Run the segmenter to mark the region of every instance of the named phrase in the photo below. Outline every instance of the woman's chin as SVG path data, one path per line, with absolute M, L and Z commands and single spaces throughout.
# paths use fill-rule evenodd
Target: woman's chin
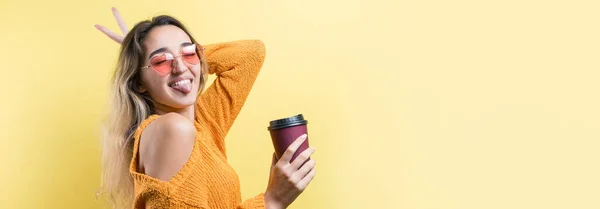
M 169 94 L 173 103 L 179 104 L 187 106 L 192 105 L 195 101 L 197 97 L 198 96 L 194 93 L 193 93 L 195 89 L 190 89 L 193 91 L 185 92 L 184 92 L 170 88 L 170 92 L 171 91 Z

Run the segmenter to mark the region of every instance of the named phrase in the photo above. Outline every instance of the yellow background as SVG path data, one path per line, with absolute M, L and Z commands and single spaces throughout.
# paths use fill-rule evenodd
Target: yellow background
M 405 208 L 409 209 L 600 208 L 600 131 L 600 61 L 600 2 L 590 0 L 553 1 L 531 0 L 486 1 L 464 0 L 449 1 L 433 0 L 330 0 L 142 1 L 30 1 L 2 0 L 0 7 L 1 116 L 0 121 L 0 208 L 101 208 L 94 198 L 100 173 L 99 122 L 105 112 L 109 79 L 116 62 L 118 46 L 93 27 L 97 22 L 118 31 L 110 11 L 111 6 L 118 7 L 131 28 L 136 21 L 158 14 L 171 14 L 185 22 L 199 42 L 210 43 L 241 39 L 262 39 L 268 47 L 267 60 L 248 101 L 228 137 L 229 160 L 240 176 L 244 200 L 266 189 L 272 147 L 266 127 L 269 120 L 303 113 L 309 121 L 310 144 L 316 148 L 317 178 L 290 208 Z

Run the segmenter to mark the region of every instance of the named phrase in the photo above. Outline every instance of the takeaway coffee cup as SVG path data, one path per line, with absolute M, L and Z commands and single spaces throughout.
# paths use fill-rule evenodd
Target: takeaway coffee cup
M 281 119 L 270 121 L 270 126 L 268 127 L 275 150 L 277 157 L 280 158 L 288 147 L 292 143 L 299 137 L 304 134 L 307 134 L 307 120 L 305 120 L 302 114 L 298 115 Z M 294 154 L 290 162 L 290 163 L 301 153 L 309 147 L 308 140 L 308 135 L 307 138 L 299 148 Z

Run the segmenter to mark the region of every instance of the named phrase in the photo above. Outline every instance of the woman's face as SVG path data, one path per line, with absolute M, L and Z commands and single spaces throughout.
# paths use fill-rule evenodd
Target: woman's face
M 194 104 L 199 90 L 199 83 L 201 79 L 201 66 L 199 62 L 194 63 L 194 57 L 190 58 L 190 53 L 196 52 L 188 35 L 178 27 L 169 25 L 155 27 L 151 30 L 143 44 L 145 52 L 143 66 L 154 66 L 147 68 L 142 68 L 140 73 L 142 86 L 141 91 L 143 92 L 147 91 L 154 101 L 156 108 L 166 111 L 188 107 Z M 174 57 L 172 67 L 165 63 L 165 56 L 168 59 Z M 159 67 L 156 66 L 163 65 Z

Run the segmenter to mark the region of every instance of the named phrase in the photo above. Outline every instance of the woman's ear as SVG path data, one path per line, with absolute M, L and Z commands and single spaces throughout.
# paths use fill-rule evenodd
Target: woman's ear
M 135 85 L 135 89 L 138 93 L 142 93 L 142 94 L 147 92 L 147 90 L 139 80 L 138 82 L 134 82 L 136 83 Z
M 138 92 L 141 93 L 146 93 L 147 90 L 142 86 L 140 85 L 138 88 Z

